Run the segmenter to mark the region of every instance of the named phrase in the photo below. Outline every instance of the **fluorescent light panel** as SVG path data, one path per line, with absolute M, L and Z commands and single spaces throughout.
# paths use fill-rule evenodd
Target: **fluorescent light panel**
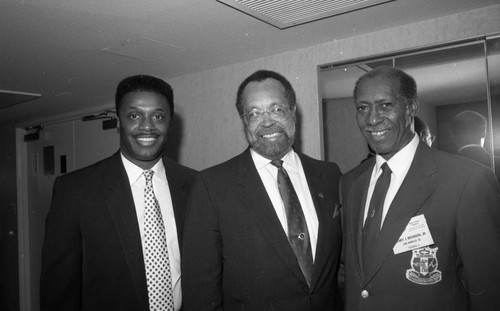
M 394 0 L 312 0 L 308 1 L 300 0 L 216 0 L 256 18 L 276 27 L 282 29 L 325 18 L 345 13 Z

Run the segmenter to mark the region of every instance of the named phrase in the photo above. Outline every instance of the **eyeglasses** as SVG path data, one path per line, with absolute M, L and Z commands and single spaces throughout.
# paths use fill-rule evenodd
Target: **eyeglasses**
M 250 125 L 255 125 L 261 122 L 264 118 L 264 114 L 269 113 L 272 119 L 276 121 L 284 121 L 288 119 L 290 115 L 289 114 L 290 108 L 282 106 L 277 105 L 267 110 L 253 109 L 246 113 L 242 114 L 245 118 L 246 122 Z

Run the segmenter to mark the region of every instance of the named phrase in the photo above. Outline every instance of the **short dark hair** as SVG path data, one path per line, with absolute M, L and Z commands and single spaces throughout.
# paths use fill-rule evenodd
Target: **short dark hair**
M 416 133 L 420 136 L 422 132 L 429 132 L 430 134 L 430 129 L 428 125 L 420 118 L 417 116 L 415 116 L 414 119 L 414 129 Z
M 467 110 L 459 113 L 454 116 L 451 124 L 452 130 L 455 136 L 459 138 L 468 143 L 477 142 L 482 138 L 486 137 L 487 125 L 487 121 L 485 117 L 479 113 L 474 111 Z
M 399 96 L 408 103 L 413 104 L 417 104 L 417 86 L 415 81 L 413 77 L 412 77 L 402 70 L 398 68 L 387 66 L 379 66 L 361 76 L 356 82 L 353 93 L 355 101 L 357 97 L 357 92 L 360 82 L 366 79 L 371 79 L 379 77 L 383 77 L 396 80 L 400 82 Z
M 115 95 L 115 103 L 116 113 L 118 114 L 122 99 L 127 94 L 133 92 L 148 91 L 157 93 L 163 95 L 166 99 L 170 109 L 170 115 L 172 118 L 174 111 L 174 100 L 173 91 L 170 85 L 161 79 L 152 76 L 146 75 L 136 75 L 125 78 L 118 85 Z
M 240 115 L 244 114 L 243 109 L 242 97 L 243 91 L 248 84 L 252 82 L 260 82 L 270 78 L 274 79 L 281 83 L 285 89 L 285 96 L 287 99 L 289 104 L 289 108 L 292 109 L 296 106 L 296 95 L 294 90 L 289 81 L 285 77 L 278 73 L 273 71 L 263 70 L 258 70 L 244 80 L 240 85 L 237 92 L 236 103 L 236 107 Z

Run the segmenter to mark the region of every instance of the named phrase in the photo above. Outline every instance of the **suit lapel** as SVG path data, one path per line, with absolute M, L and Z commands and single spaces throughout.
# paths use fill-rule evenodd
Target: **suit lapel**
M 407 174 L 391 205 L 376 243 L 376 246 L 379 250 L 372 259 L 371 266 L 371 273 L 367 275 L 365 280 L 369 281 L 384 262 L 393 252 L 393 248 L 402 233 L 412 217 L 417 213 L 436 186 L 436 183 L 432 176 L 437 171 L 437 167 L 432 156 L 432 151 L 426 146 L 420 143 L 418 147 L 412 164 Z
M 319 224 L 316 251 L 312 277 L 311 284 L 311 290 L 313 290 L 320 278 L 329 257 L 333 251 L 334 243 L 332 240 L 333 233 L 332 233 L 335 228 L 331 228 L 331 220 L 335 213 L 340 207 L 337 202 L 333 202 L 326 197 L 331 193 L 331 185 L 328 185 L 326 180 L 324 179 L 322 171 L 317 169 L 308 159 L 299 154 L 304 171 L 308 186 L 316 211 Z M 340 225 L 340 216 L 339 218 L 339 227 Z
M 188 182 L 185 178 L 183 174 L 179 170 L 177 164 L 170 160 L 164 157 L 163 160 L 170 192 L 176 224 L 179 247 L 182 250 L 182 237 L 184 221 L 185 209 L 189 188 Z
M 250 212 L 253 216 L 254 220 L 268 239 L 278 255 L 284 263 L 296 276 L 302 280 L 307 289 L 307 283 L 301 271 L 292 249 L 289 244 L 288 239 L 277 216 L 271 201 L 252 160 L 250 152 L 248 148 L 240 157 L 240 162 L 238 166 L 238 176 L 235 182 L 242 188 L 241 195 L 241 202 Z
M 353 245 L 355 249 L 353 251 L 356 257 L 355 260 L 360 277 L 363 273 L 362 252 L 362 235 L 364 212 L 369 184 L 373 168 L 375 164 L 374 159 L 372 164 L 366 166 L 366 168 L 358 177 L 353 185 L 350 189 L 349 197 L 352 198 L 351 205 L 348 209 L 350 212 L 350 225 L 348 230 L 351 230 L 350 235 L 354 240 L 347 244 Z
M 127 175 L 120 158 L 120 154 L 118 151 L 110 160 L 106 176 L 104 193 L 106 206 L 115 225 L 121 244 L 124 256 L 130 271 L 139 298 L 143 305 L 148 305 L 145 272 L 142 247 L 136 213 L 132 195 Z

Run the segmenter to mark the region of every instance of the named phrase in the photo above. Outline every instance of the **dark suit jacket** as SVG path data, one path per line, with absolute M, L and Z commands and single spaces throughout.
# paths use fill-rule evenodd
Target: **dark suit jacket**
M 220 165 L 203 171 L 196 180 L 190 195 L 185 227 L 182 270 L 183 276 L 183 307 L 185 311 L 219 310 L 230 311 L 236 310 L 275 311 L 333 310 L 337 300 L 337 287 L 336 280 L 341 244 L 341 232 L 338 199 L 338 183 L 341 174 L 336 164 L 322 162 L 299 154 L 319 220 L 319 227 L 316 256 L 313 271 L 311 289 L 307 285 L 284 231 L 253 162 L 248 148 L 244 153 Z
M 488 168 L 463 158 L 429 148 L 424 143 L 419 143 L 413 162 L 403 183 L 392 203 L 377 241 L 378 254 L 372 258 L 372 271 L 363 271 L 361 257 L 361 246 L 362 218 L 369 181 L 375 160 L 366 161 L 345 175 L 341 182 L 345 231 L 345 274 L 346 310 L 352 311 L 363 310 L 440 310 L 460 311 L 465 310 L 500 310 L 500 190 L 493 174 Z M 438 249 L 434 259 L 429 259 L 429 271 L 442 279 L 434 284 L 423 285 L 408 281 L 407 276 L 413 268 L 418 270 L 419 258 L 413 256 L 413 250 L 394 255 L 393 248 L 411 218 L 422 213 L 425 217 L 435 244 L 430 247 Z
M 41 295 L 41 310 L 52 311 L 62 311 L 85 310 L 91 311 L 128 310 L 134 311 L 149 310 L 147 288 L 140 235 L 134 203 L 127 175 L 118 152 L 112 156 L 93 165 L 59 177 L 55 181 L 51 207 L 46 220 L 46 230 L 42 256 Z M 171 194 L 180 243 L 182 238 L 185 207 L 190 184 L 195 172 L 164 157 L 163 160 Z
M 484 148 L 477 146 L 472 146 L 461 149 L 458 153 L 461 157 L 462 156 L 469 158 L 486 166 L 491 167 L 491 154 L 487 152 Z M 494 170 L 496 174 L 498 182 L 500 183 L 500 157 L 496 156 L 494 158 Z
M 460 155 L 469 158 L 486 166 L 491 167 L 491 155 L 483 148 L 479 146 L 470 146 L 462 149 L 457 153 Z

